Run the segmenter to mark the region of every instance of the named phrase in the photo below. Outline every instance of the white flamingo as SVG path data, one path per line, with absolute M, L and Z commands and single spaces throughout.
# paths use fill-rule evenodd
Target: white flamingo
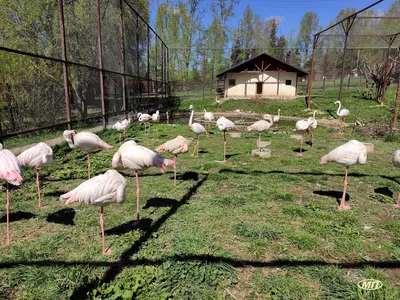
M 23 181 L 23 179 L 21 176 L 21 169 L 18 160 L 12 152 L 6 149 L 3 149 L 3 146 L 0 142 L 0 179 L 5 180 L 7 185 L 6 192 L 6 244 L 8 245 L 10 244 L 9 221 L 9 215 L 10 201 L 9 197 L 10 191 L 9 184 L 15 185 L 19 186 Z
M 397 150 L 393 153 L 392 158 L 392 162 L 395 167 L 400 168 L 400 150 Z M 397 202 L 398 203 L 394 204 L 395 207 L 400 208 L 400 193 L 398 193 Z
M 202 134 L 207 134 L 207 132 L 205 128 L 199 123 L 193 123 L 194 112 L 193 105 L 190 105 L 189 109 L 191 110 L 191 115 L 189 121 L 189 126 L 194 133 L 196 134 L 196 145 L 195 145 L 193 153 L 190 155 L 193 156 L 195 155 L 196 152 L 196 157 L 198 156 L 199 140 L 199 135 Z
M 98 149 L 102 149 L 106 150 L 113 149 L 115 147 L 103 141 L 100 137 L 95 134 L 91 132 L 87 132 L 83 131 L 78 133 L 74 130 L 65 130 L 63 133 L 63 137 L 67 142 L 70 148 L 75 149 L 79 149 L 87 153 L 88 163 L 88 178 L 90 178 L 90 153 Z
M 126 181 L 124 177 L 115 170 L 109 170 L 101 175 L 96 176 L 84 182 L 71 191 L 60 196 L 60 200 L 65 202 L 65 204 L 76 202 L 94 205 L 100 207 L 100 224 L 102 235 L 102 253 L 107 255 L 111 254 L 111 250 L 105 247 L 104 221 L 103 214 L 103 207 L 113 203 L 121 204 L 126 200 L 125 186 L 126 188 Z
M 50 163 L 53 159 L 53 153 L 52 148 L 45 143 L 41 142 L 36 145 L 22 152 L 17 158 L 21 166 L 27 166 L 35 168 L 36 174 L 36 181 L 38 197 L 38 207 L 40 208 L 45 207 L 41 205 L 41 196 L 39 176 L 39 172 L 41 167 L 45 165 Z
M 214 120 L 214 118 L 215 118 L 213 113 L 211 112 L 207 112 L 205 108 L 204 110 L 204 115 L 203 117 L 205 120 L 210 122 Z
M 317 123 L 316 116 L 317 112 L 316 109 L 313 113 L 313 122 L 310 127 L 311 133 L 311 147 L 314 148 L 314 131 L 317 127 Z
M 120 143 L 121 141 L 121 132 L 124 132 L 124 140 L 128 139 L 127 138 L 127 131 L 131 123 L 131 119 L 125 119 L 120 122 L 115 123 L 112 128 L 117 130 L 120 133 L 119 138 Z
M 336 148 L 331 151 L 326 155 L 321 158 L 321 164 L 329 162 L 336 162 L 345 166 L 346 166 L 346 170 L 345 174 L 343 195 L 340 204 L 338 208 L 340 210 L 347 210 L 352 207 L 345 205 L 346 192 L 347 186 L 347 180 L 349 168 L 351 165 L 360 164 L 365 164 L 367 160 L 367 150 L 366 146 L 362 143 L 356 140 L 350 140 L 350 141 Z
M 250 131 L 254 130 L 259 132 L 259 136 L 258 141 L 261 141 L 261 133 L 264 131 L 268 131 L 273 125 L 273 121 L 270 117 L 269 120 L 270 121 L 265 120 L 261 120 L 257 121 L 251 125 L 247 127 L 247 130 Z M 260 152 L 260 143 L 258 143 L 258 149 Z
M 173 161 L 162 157 L 153 151 L 145 147 L 136 144 L 136 142 L 131 140 L 126 142 L 119 147 L 118 151 L 114 155 L 112 161 L 112 167 L 119 170 L 129 169 L 135 171 L 136 175 L 136 185 L 137 189 L 136 192 L 137 200 L 136 198 L 137 217 L 138 221 L 140 218 L 140 189 L 138 173 L 141 169 L 142 170 L 149 168 L 153 166 L 158 167 L 163 170 L 165 167 L 174 163 Z
M 343 130 L 345 119 L 349 114 L 349 110 L 347 109 L 341 109 L 341 101 L 338 100 L 334 103 L 337 104 L 338 104 L 338 108 L 336 114 L 342 119 L 342 123 L 341 128 L 339 133 L 342 134 L 343 132 Z
M 276 123 L 280 120 L 280 113 L 281 109 L 278 109 L 278 115 L 274 116 L 273 118 L 273 122 Z
M 156 148 L 155 149 L 156 152 L 168 152 L 173 154 L 174 156 L 173 164 L 174 170 L 174 186 L 176 186 L 176 162 L 177 156 L 178 154 L 182 154 L 188 152 L 188 148 L 189 142 L 187 139 L 182 136 L 177 136 L 177 137 L 164 143 Z
M 159 123 L 160 119 L 159 109 L 158 111 L 157 109 L 156 113 L 152 114 L 152 121 L 154 124 Z M 157 140 L 158 138 L 158 126 L 155 125 L 156 137 Z
M 298 155 L 302 156 L 302 148 L 304 140 L 304 134 L 307 133 L 309 134 L 310 132 L 310 126 L 313 124 L 314 120 L 312 117 L 310 117 L 306 120 L 300 120 L 296 122 L 296 130 L 300 135 L 301 133 L 300 151 L 300 152 Z
M 146 125 L 147 123 L 149 128 L 150 127 L 150 123 L 148 123 L 152 120 L 152 116 L 148 114 L 138 113 L 137 116 L 139 122 L 144 123 L 145 128 L 144 129 L 144 134 L 148 134 L 148 131 L 146 129 Z
M 227 145 L 226 138 L 226 132 L 230 130 L 235 129 L 235 123 L 228 119 L 223 116 L 221 116 L 217 121 L 217 127 L 223 132 L 224 138 L 224 158 L 223 162 L 226 162 L 226 143 Z

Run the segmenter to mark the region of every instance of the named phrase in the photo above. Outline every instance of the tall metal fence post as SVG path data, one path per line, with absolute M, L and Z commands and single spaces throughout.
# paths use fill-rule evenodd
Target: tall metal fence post
M 63 75 L 64 95 L 65 99 L 66 111 L 67 126 L 68 130 L 72 130 L 71 121 L 70 100 L 70 96 L 68 80 L 67 56 L 66 51 L 65 36 L 64 17 L 63 4 L 63 0 L 58 0 L 59 14 L 60 31 L 62 59 L 63 61 Z
M 102 112 L 102 116 L 103 128 L 106 128 L 106 119 L 105 106 L 104 87 L 103 68 L 102 57 L 101 30 L 101 26 L 100 5 L 100 0 L 96 0 L 96 4 L 97 24 L 97 38 L 98 50 L 99 70 L 100 90 L 101 96 Z
M 124 20 L 123 13 L 124 15 L 123 6 L 123 0 L 120 0 L 120 45 L 121 65 L 121 74 L 125 74 L 125 52 L 124 33 Z M 123 107 L 124 117 L 127 118 L 127 112 L 126 91 L 126 85 L 125 76 L 126 75 L 122 75 L 122 99 Z

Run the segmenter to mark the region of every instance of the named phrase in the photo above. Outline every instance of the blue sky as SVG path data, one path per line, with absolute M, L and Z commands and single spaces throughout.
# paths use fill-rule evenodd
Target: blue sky
M 272 17 L 280 17 L 282 21 L 279 27 L 279 34 L 287 35 L 291 29 L 298 30 L 301 19 L 306 12 L 311 11 L 315 12 L 318 16 L 320 25 L 324 28 L 328 27 L 329 22 L 337 16 L 341 9 L 350 8 L 355 8 L 357 11 L 377 1 L 371 0 L 290 0 L 240 0 L 234 11 L 235 15 L 233 19 L 229 21 L 229 26 L 236 27 L 243 14 L 245 8 L 250 5 L 253 12 L 259 14 L 262 20 L 267 20 Z M 386 0 L 376 5 L 373 9 L 380 11 L 386 10 L 393 2 L 398 0 Z M 157 0 L 151 6 L 151 18 L 154 22 L 156 11 Z M 209 23 L 212 17 L 210 13 L 206 13 L 204 19 L 205 24 Z M 205 6 L 209 5 L 210 0 L 205 0 Z

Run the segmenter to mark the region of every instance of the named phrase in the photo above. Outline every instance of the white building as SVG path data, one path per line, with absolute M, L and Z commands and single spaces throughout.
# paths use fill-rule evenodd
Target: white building
M 269 55 L 263 53 L 244 61 L 216 75 L 218 79 L 223 82 L 218 85 L 223 88 L 223 95 L 228 98 L 253 97 L 293 97 L 297 95 L 297 84 L 300 78 L 304 78 L 308 73 L 298 68 L 288 64 Z

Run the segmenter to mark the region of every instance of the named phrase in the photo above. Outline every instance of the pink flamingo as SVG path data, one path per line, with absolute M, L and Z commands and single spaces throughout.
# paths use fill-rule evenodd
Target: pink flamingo
M 174 170 L 174 186 L 176 186 L 176 159 L 178 154 L 180 154 L 188 152 L 188 148 L 189 142 L 187 139 L 182 136 L 177 136 L 177 137 L 173 139 L 168 141 L 156 148 L 155 149 L 156 152 L 168 152 L 173 154 L 174 156 L 173 164 Z
M 64 138 L 67 142 L 70 148 L 75 149 L 79 149 L 87 153 L 88 161 L 88 178 L 90 178 L 90 153 L 98 149 L 106 149 L 104 150 L 114 149 L 114 146 L 108 144 L 102 140 L 95 134 L 91 132 L 80 132 L 78 133 L 74 130 L 65 130 L 63 133 Z
M 7 149 L 3 149 L 3 146 L 0 142 L 0 179 L 7 181 L 6 200 L 6 216 L 7 240 L 6 244 L 8 245 L 10 244 L 9 221 L 9 209 L 10 205 L 9 194 L 9 185 L 10 183 L 14 185 L 19 185 L 23 182 L 23 178 L 21 176 L 21 172 L 20 165 L 17 159 L 13 153 Z
M 126 184 L 126 180 L 121 174 L 114 170 L 109 170 L 101 175 L 96 176 L 84 182 L 71 191 L 60 196 L 60 200 L 65 202 L 65 204 L 76 202 L 95 205 L 96 206 L 100 206 L 100 225 L 102 233 L 102 253 L 107 255 L 111 254 L 111 250 L 105 247 L 104 219 L 103 216 L 103 207 L 112 203 L 120 204 L 126 200 L 126 195 L 125 190 Z
M 148 122 L 152 121 L 152 115 L 140 113 L 138 113 L 137 116 L 139 122 L 143 122 L 145 127 L 144 130 L 144 134 L 148 134 L 148 129 L 146 132 L 146 124 L 148 123 L 150 128 L 150 123 Z
M 166 159 L 162 157 L 153 151 L 145 147 L 137 145 L 135 141 L 128 141 L 121 145 L 119 149 L 114 155 L 112 161 L 112 167 L 119 170 L 130 169 L 135 171 L 136 175 L 136 183 L 137 189 L 136 193 L 137 199 L 136 203 L 137 213 L 137 219 L 140 220 L 140 188 L 138 175 L 138 171 L 146 169 L 153 166 L 158 167 L 163 170 L 169 165 L 174 163 L 172 160 Z
M 347 185 L 347 180 L 349 168 L 351 165 L 360 164 L 365 164 L 367 160 L 367 150 L 366 146 L 362 143 L 356 140 L 350 140 L 350 141 L 336 148 L 331 151 L 326 155 L 321 158 L 321 164 L 329 162 L 336 162 L 345 166 L 346 166 L 346 170 L 345 174 L 343 195 L 339 206 L 339 210 L 347 210 L 352 207 L 345 205 L 345 201 Z
M 36 182 L 38 194 L 38 207 L 41 208 L 45 207 L 41 205 L 41 195 L 39 177 L 39 172 L 41 167 L 46 164 L 50 163 L 53 159 L 53 152 L 50 146 L 42 142 L 24 151 L 20 155 L 16 156 L 21 166 L 29 166 L 35 168 L 36 174 Z
M 155 113 L 151 115 L 152 117 L 152 121 L 154 124 L 159 123 L 160 119 L 159 109 L 158 111 L 157 109 L 156 113 Z M 158 141 L 158 126 L 154 125 L 155 126 L 156 138 Z
M 315 120 L 311 117 L 310 117 L 306 120 L 300 120 L 296 122 L 296 131 L 301 134 L 300 153 L 297 155 L 301 156 L 303 155 L 302 151 L 302 147 L 304 140 L 304 134 L 307 133 L 309 134 L 310 132 L 310 128 L 312 125 L 314 121 Z
M 258 141 L 261 141 L 261 135 L 262 131 L 268 131 L 273 125 L 273 121 L 270 115 L 267 122 L 267 120 L 261 120 L 257 121 L 251 125 L 247 127 L 247 130 L 250 131 L 255 130 L 259 132 L 259 137 Z M 258 149 L 260 152 L 260 143 L 258 143 Z
M 199 135 L 202 134 L 206 134 L 207 136 L 207 130 L 199 123 L 193 123 L 194 112 L 193 105 L 190 105 L 189 110 L 191 110 L 191 115 L 189 121 L 189 126 L 191 129 L 196 135 L 196 145 L 195 145 L 193 153 L 190 155 L 193 156 L 195 155 L 196 152 L 196 157 L 198 156 L 199 140 Z
M 127 138 L 127 131 L 131 123 L 131 119 L 124 119 L 123 121 L 115 123 L 112 128 L 115 129 L 120 132 L 119 139 L 120 143 L 121 141 L 121 131 L 125 132 L 124 133 L 124 140 L 128 139 Z
M 229 130 L 235 129 L 235 123 L 228 119 L 223 116 L 221 116 L 217 121 L 217 126 L 219 129 L 219 130 L 223 131 L 224 137 L 224 158 L 223 162 L 226 162 L 226 143 L 227 145 L 226 138 L 226 132 Z

